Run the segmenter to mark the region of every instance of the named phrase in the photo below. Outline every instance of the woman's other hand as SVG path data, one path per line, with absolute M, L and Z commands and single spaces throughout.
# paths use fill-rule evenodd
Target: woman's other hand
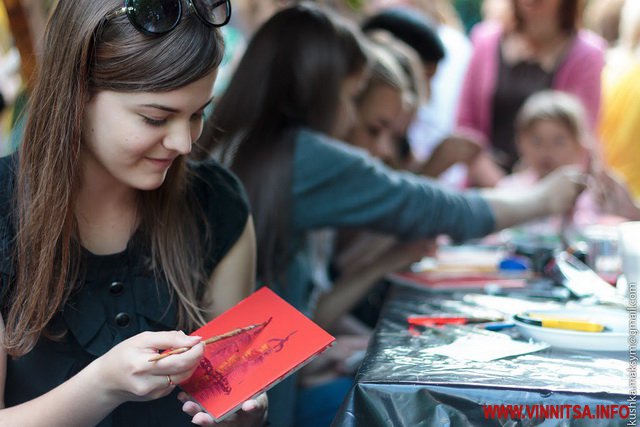
M 192 417 L 192 423 L 200 426 L 239 427 L 259 427 L 264 425 L 266 421 L 268 402 L 266 393 L 262 393 L 255 398 L 244 402 L 241 409 L 222 422 L 216 423 L 210 415 L 203 411 L 197 403 L 190 399 L 188 394 L 182 392 L 177 396 L 183 403 L 183 411 Z

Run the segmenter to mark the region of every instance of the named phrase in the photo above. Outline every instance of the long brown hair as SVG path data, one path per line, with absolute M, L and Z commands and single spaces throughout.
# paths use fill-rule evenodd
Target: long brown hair
M 4 345 L 9 354 L 20 355 L 31 350 L 54 315 L 64 306 L 80 277 L 80 248 L 74 207 L 81 183 L 79 157 L 83 137 L 82 128 L 86 103 L 99 90 L 127 92 L 150 91 L 168 91 L 182 87 L 211 73 L 220 63 L 224 46 L 219 32 L 206 26 L 192 14 L 185 14 L 176 29 L 163 36 L 148 36 L 135 29 L 125 15 L 108 21 L 104 17 L 122 5 L 122 0 L 76 0 L 59 2 L 48 23 L 42 56 L 28 110 L 28 119 L 20 151 L 16 195 L 18 212 L 16 244 L 13 255 L 17 266 L 15 284 L 10 295 Z M 178 300 L 178 327 L 187 328 L 202 322 L 202 315 L 197 306 L 200 285 L 206 278 L 201 259 L 201 246 L 194 244 L 199 238 L 196 222 L 198 212 L 187 201 L 187 170 L 183 159 L 170 168 L 165 184 L 158 189 L 140 194 L 141 229 L 150 247 L 155 275 L 166 279 Z
M 260 28 L 253 37 L 227 89 L 206 124 L 200 143 L 201 155 L 209 155 L 217 141 L 224 143 L 225 159 L 242 181 L 248 193 L 256 226 L 258 249 L 257 271 L 259 280 L 266 283 L 284 282 L 283 273 L 291 255 L 289 242 L 292 199 L 291 194 L 293 154 L 295 146 L 295 133 L 301 126 L 328 134 L 334 126 L 342 83 L 349 76 L 355 75 L 366 68 L 367 58 L 358 30 L 322 8 L 308 4 L 301 4 L 279 11 Z

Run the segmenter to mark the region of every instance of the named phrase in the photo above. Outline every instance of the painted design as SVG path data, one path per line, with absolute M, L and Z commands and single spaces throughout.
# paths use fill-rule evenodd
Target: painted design
M 253 345 L 256 337 L 262 332 L 271 321 L 271 317 L 259 327 L 249 331 L 212 344 L 205 347 L 205 353 L 192 377 L 182 385 L 193 392 L 195 397 L 202 397 L 207 399 L 220 394 L 230 394 L 232 390 L 231 383 L 241 381 L 243 376 L 247 375 L 249 368 L 262 364 L 269 355 L 280 352 L 289 340 L 297 331 L 293 331 L 283 338 L 275 337 L 269 338 L 262 344 L 258 346 Z

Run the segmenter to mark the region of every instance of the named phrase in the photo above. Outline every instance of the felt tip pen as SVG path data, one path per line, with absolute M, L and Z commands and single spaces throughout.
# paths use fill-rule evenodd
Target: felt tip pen
M 425 326 L 436 326 L 449 324 L 450 325 L 461 325 L 471 323 L 483 323 L 496 321 L 498 319 L 492 318 L 481 318 L 462 316 L 441 316 L 411 315 L 407 317 L 407 322 L 412 325 Z
M 493 322 L 482 325 L 483 328 L 490 331 L 502 331 L 502 330 L 511 328 L 515 327 L 515 323 L 505 322 Z
M 562 329 L 575 331 L 588 332 L 601 332 L 605 330 L 605 326 L 601 324 L 584 320 L 567 318 L 551 317 L 537 318 L 531 315 L 515 315 L 514 320 L 527 324 L 537 326 L 548 328 Z

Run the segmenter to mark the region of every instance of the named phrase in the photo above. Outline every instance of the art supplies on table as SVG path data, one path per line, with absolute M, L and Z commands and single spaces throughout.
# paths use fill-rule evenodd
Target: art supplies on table
M 539 311 L 561 309 L 566 305 L 555 301 L 544 301 L 542 300 L 536 301 L 518 298 L 480 294 L 467 294 L 462 297 L 464 303 L 490 310 L 494 310 L 506 316 L 511 316 L 526 311 Z
M 445 274 L 429 272 L 422 272 L 418 273 L 410 272 L 400 272 L 387 275 L 387 279 L 395 283 L 400 285 L 416 287 L 428 291 L 437 292 L 473 290 L 498 289 L 507 289 L 522 288 L 526 286 L 527 282 L 526 277 L 515 277 L 511 274 L 495 273 L 480 273 L 464 274 L 460 273 L 452 274 L 449 273 Z
M 439 248 L 437 256 L 433 258 L 424 258 L 419 262 L 413 264 L 409 270 L 387 275 L 389 280 L 400 285 L 411 286 L 434 292 L 461 291 L 468 290 L 501 289 L 523 288 L 527 283 L 527 279 L 531 277 L 531 273 L 521 259 L 508 255 L 504 248 L 488 246 L 465 245 L 461 246 L 450 246 Z
M 470 245 L 448 246 L 440 246 L 435 257 L 426 257 L 411 266 L 411 272 L 418 272 L 459 273 L 467 274 L 472 273 L 479 273 L 496 272 L 501 261 L 508 255 L 505 248 L 498 246 L 490 246 L 476 245 L 468 244 Z
M 239 409 L 244 402 L 265 391 L 307 363 L 331 345 L 335 339 L 268 288 L 263 287 L 192 334 L 213 341 L 205 346 L 204 356 L 190 379 L 178 385 L 208 412 L 216 421 L 222 420 Z M 171 350 L 178 353 L 183 349 Z
M 614 287 L 605 281 L 586 265 L 567 252 L 560 252 L 554 256 L 552 262 L 547 267 L 547 273 L 557 281 L 570 290 L 572 294 L 581 299 L 589 298 L 598 303 L 614 305 L 622 307 L 626 305 L 623 297 L 617 293 Z
M 571 292 L 566 288 L 557 284 L 551 279 L 543 277 L 536 277 L 538 278 L 528 280 L 526 286 L 522 288 L 509 288 L 505 289 L 498 287 L 486 287 L 484 292 L 490 295 L 516 298 L 543 301 L 550 301 L 567 302 L 573 298 Z

